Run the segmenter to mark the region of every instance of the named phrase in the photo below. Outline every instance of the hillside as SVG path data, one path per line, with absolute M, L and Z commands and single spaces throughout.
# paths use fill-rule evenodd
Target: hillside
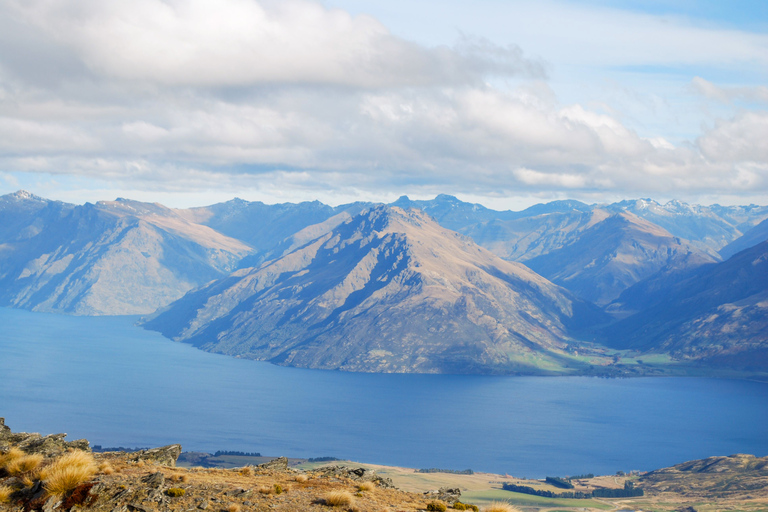
M 519 264 L 504 261 L 458 234 L 443 228 L 421 211 L 379 206 L 361 213 L 330 232 L 279 258 L 254 268 L 244 269 L 191 293 L 146 321 L 145 326 L 176 340 L 187 342 L 207 350 L 294 366 L 355 371 L 477 373 L 563 371 L 563 363 L 568 363 L 569 329 L 604 320 L 602 313 Z
M 242 242 L 225 236 L 207 227 L 189 222 L 164 206 L 125 200 L 75 206 L 47 200 L 22 192 L 0 197 L 0 225 L 11 227 L 0 232 L 0 304 L 39 311 L 91 315 L 114 314 L 146 314 L 175 300 L 191 289 L 223 275 L 234 268 L 240 259 L 251 252 L 251 248 Z
M 736 254 L 728 260 L 655 278 L 627 290 L 617 301 L 625 309 L 639 311 L 603 330 L 604 343 L 617 348 L 670 353 L 677 358 L 715 365 L 742 368 L 768 368 L 768 241 Z
M 610 216 L 595 223 L 583 231 L 567 245 L 527 261 L 527 265 L 536 272 L 571 291 L 582 298 L 601 305 L 609 303 L 634 284 L 662 270 L 668 272 L 674 269 L 688 268 L 716 261 L 713 257 L 669 233 L 665 230 L 628 212 L 622 212 Z
M 422 473 L 413 469 L 339 461 L 326 464 L 279 457 L 231 457 L 237 461 L 216 467 L 177 467 L 182 448 L 179 444 L 130 452 L 118 451 L 91 453 L 88 440 L 65 441 L 66 434 L 13 433 L 0 417 L 0 509 L 12 511 L 70 512 L 83 509 L 95 512 L 175 510 L 205 510 L 231 512 L 271 510 L 289 512 L 309 510 L 326 511 L 391 512 L 435 510 L 489 510 L 500 502 L 517 505 L 495 510 L 539 512 L 558 510 L 572 512 L 607 510 L 641 510 L 714 512 L 724 510 L 762 511 L 768 502 L 768 458 L 742 454 L 691 461 L 639 475 L 584 476 L 570 480 L 576 491 L 587 492 L 623 489 L 627 483 L 643 489 L 643 496 L 590 499 L 547 498 L 502 489 L 506 483 L 533 490 L 560 494 L 563 490 L 541 480 L 478 472 L 469 475 L 439 472 Z

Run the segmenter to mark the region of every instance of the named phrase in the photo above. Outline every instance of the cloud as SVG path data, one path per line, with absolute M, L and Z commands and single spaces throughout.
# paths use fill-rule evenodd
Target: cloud
M 444 47 L 426 48 L 392 35 L 381 23 L 368 16 L 353 16 L 342 10 L 329 10 L 316 3 L 302 0 L 287 0 L 278 2 L 249 0 L 117 0 L 106 2 L 99 0 L 18 0 L 10 2 L 12 14 L 50 39 L 70 50 L 95 74 L 113 78 L 179 86 L 243 86 L 269 83 L 288 84 L 320 84 L 372 88 L 477 82 L 487 76 L 544 75 L 543 68 L 539 63 L 525 59 L 520 49 L 513 46 L 503 48 L 481 40 L 465 40 L 454 48 Z
M 698 139 L 697 143 L 705 157 L 711 160 L 719 162 L 753 162 L 768 167 L 768 111 L 742 112 L 732 119 L 720 121 L 714 128 Z
M 768 104 L 768 87 L 764 86 L 740 87 L 720 87 L 698 76 L 693 78 L 690 85 L 694 91 L 710 99 L 725 103 L 730 103 L 736 100 Z
M 373 17 L 352 15 L 303 0 L 272 1 L 238 0 L 113 0 L 10 0 L 0 3 L 0 168 L 8 171 L 77 176 L 111 183 L 108 187 L 172 192 L 239 189 L 318 191 L 350 197 L 418 191 L 494 195 L 553 193 L 639 195 L 715 194 L 721 191 L 768 191 L 768 114 L 754 110 L 722 119 L 692 142 L 672 144 L 663 134 L 638 135 L 616 111 L 577 101 L 562 104 L 546 80 L 547 64 L 526 57 L 516 45 L 496 45 L 483 39 L 463 35 L 454 46 L 425 47 L 394 35 Z M 762 88 L 723 88 L 697 78 L 691 85 L 712 98 L 762 98 Z M 22 58 L 14 57 L 13 45 L 23 40 Z M 659 26 L 644 18 L 646 28 Z M 49 75 L 38 67 L 51 66 Z

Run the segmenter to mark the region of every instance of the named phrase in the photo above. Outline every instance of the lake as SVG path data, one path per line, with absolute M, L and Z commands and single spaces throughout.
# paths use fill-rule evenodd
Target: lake
M 365 462 L 421 468 L 470 469 L 530 477 L 654 469 L 697 458 L 738 453 L 768 455 L 768 383 L 700 378 L 656 378 L 610 379 L 583 377 L 517 377 L 348 373 L 287 368 L 207 353 L 134 326 L 137 317 L 71 317 L 0 308 L 0 414 L 14 431 L 67 432 L 70 439 L 86 438 L 94 445 L 144 447 L 180 443 L 186 451 L 236 450 L 294 457 L 332 456 Z

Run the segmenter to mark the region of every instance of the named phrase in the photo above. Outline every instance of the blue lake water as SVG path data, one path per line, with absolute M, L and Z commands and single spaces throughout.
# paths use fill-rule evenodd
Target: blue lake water
M 497 377 L 434 375 L 366 374 L 294 369 L 206 353 L 134 326 L 135 317 L 68 317 L 0 308 L 0 414 L 14 431 L 67 432 L 70 439 L 83 438 L 105 446 L 156 446 L 179 442 L 188 451 L 236 450 L 297 457 L 334 456 L 358 461 L 412 467 L 468 468 L 529 477 L 652 469 L 706 456 L 739 453 L 768 455 L 768 383 L 696 378 L 603 379 L 584 377 Z

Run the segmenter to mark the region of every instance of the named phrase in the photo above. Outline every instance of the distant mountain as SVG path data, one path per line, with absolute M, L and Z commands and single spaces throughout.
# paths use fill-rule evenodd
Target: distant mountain
M 723 259 L 727 259 L 739 252 L 754 246 L 764 241 L 768 240 L 768 219 L 766 219 L 748 231 L 742 236 L 721 249 L 720 254 Z
M 297 203 L 286 203 L 270 205 L 259 202 L 250 202 L 237 198 L 226 202 L 205 207 L 177 210 L 178 214 L 193 222 L 207 226 L 227 236 L 243 241 L 253 248 L 253 254 L 245 263 L 256 264 L 261 262 L 289 237 L 309 226 L 323 223 L 329 219 L 345 212 L 353 215 L 370 205 L 366 203 L 356 203 L 334 207 L 328 206 L 318 201 Z
M 674 200 L 662 205 L 650 199 L 638 199 L 618 202 L 604 207 L 612 212 L 628 211 L 667 230 L 673 235 L 690 241 L 700 248 L 713 254 L 768 217 L 768 206 L 726 206 L 714 205 L 710 206 L 692 205 Z
M 689 269 L 659 278 L 650 278 L 652 285 L 642 282 L 626 291 L 618 300 L 628 309 L 639 310 L 635 314 L 616 323 L 604 330 L 604 343 L 616 348 L 669 353 L 680 359 L 747 368 L 768 368 L 768 242 L 762 242 L 722 262 Z
M 667 271 L 699 265 L 716 261 L 713 257 L 669 233 L 665 230 L 628 212 L 624 211 L 605 218 L 583 230 L 563 247 L 526 261 L 526 265 L 541 275 L 573 292 L 578 296 L 597 304 L 606 304 L 617 298 L 623 291 L 639 281 L 662 270 Z
M 490 210 L 478 204 L 463 202 L 452 196 L 440 195 L 433 200 L 423 201 L 413 201 L 404 196 L 391 205 L 407 208 L 418 208 L 429 214 L 442 226 L 469 236 L 478 244 L 505 259 L 522 262 L 561 247 L 591 225 L 607 216 L 604 211 L 593 211 L 592 207 L 577 201 L 556 201 L 545 204 L 538 204 L 519 212 Z
M 77 206 L 39 198 L 23 191 L 0 197 L 0 277 L 0 304 L 39 311 L 58 312 L 86 315 L 117 314 L 145 314 L 171 302 L 193 288 L 226 274 L 252 249 L 244 243 L 225 236 L 207 227 L 192 223 L 162 205 L 125 200 Z
M 563 371 L 571 328 L 605 321 L 599 309 L 579 300 L 522 265 L 502 260 L 459 234 L 443 228 L 421 211 L 379 206 L 360 213 L 325 234 L 275 260 L 255 268 L 243 269 L 191 293 L 147 320 L 146 327 L 210 351 L 303 367 L 382 372 L 438 372 L 461 373 Z

